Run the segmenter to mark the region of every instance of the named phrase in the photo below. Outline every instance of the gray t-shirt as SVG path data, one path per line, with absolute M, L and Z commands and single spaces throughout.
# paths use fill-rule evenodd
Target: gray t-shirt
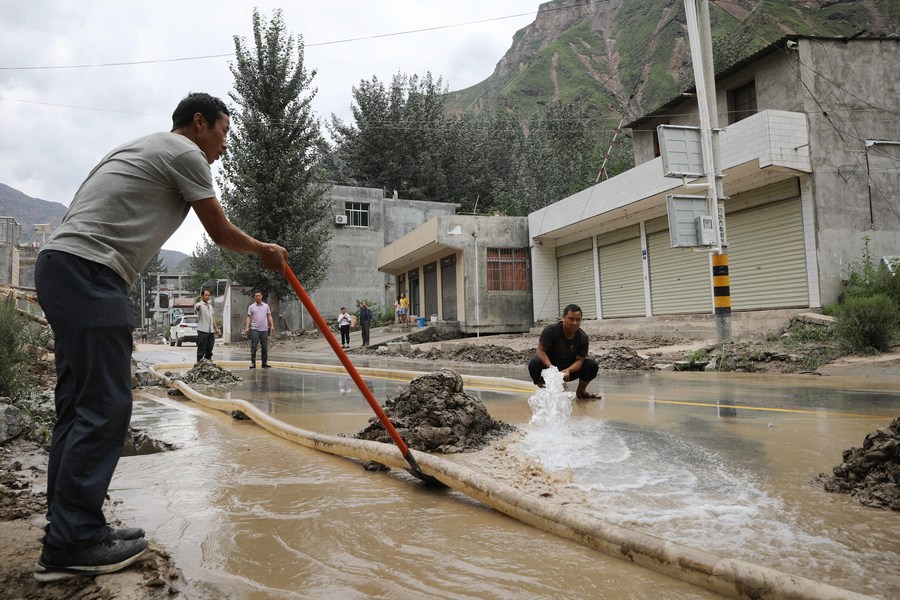
M 194 307 L 195 311 L 198 316 L 198 332 L 214 333 L 215 329 L 214 322 L 214 312 L 212 304 L 209 302 L 205 302 L 201 301 L 196 303 Z
M 129 286 L 133 285 L 142 269 L 183 222 L 190 208 L 190 203 L 216 196 L 207 157 L 193 141 L 178 133 L 158 132 L 129 142 L 113 150 L 94 168 L 79 188 L 61 224 L 42 247 L 42 251 L 49 249 L 63 251 L 109 267 L 122 277 Z

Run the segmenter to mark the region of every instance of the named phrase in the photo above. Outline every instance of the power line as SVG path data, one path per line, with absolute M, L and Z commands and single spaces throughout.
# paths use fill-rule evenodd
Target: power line
M 142 65 L 204 60 L 234 57 L 235 53 L 212 54 L 177 58 L 83 64 L 63 65 L 19 66 L 0 66 L 0 71 L 26 71 L 98 68 Z M 409 35 L 462 27 L 534 15 L 534 10 L 526 13 L 521 13 L 458 23 L 433 26 L 409 30 L 319 42 L 303 44 L 305 48 L 326 46 Z M 586 0 L 571 4 L 546 8 L 544 12 L 563 10 L 574 8 L 587 4 L 591 4 L 591 0 Z
M 46 106 L 57 107 L 100 112 L 108 112 L 128 114 L 133 114 L 149 116 L 159 116 L 161 113 L 148 112 L 144 111 L 120 109 L 102 108 L 95 107 L 64 104 L 22 99 L 3 96 L 0 96 L 0 101 L 4 100 L 9 101 Z

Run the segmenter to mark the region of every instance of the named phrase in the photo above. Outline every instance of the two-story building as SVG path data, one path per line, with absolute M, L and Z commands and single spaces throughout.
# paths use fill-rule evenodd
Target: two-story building
M 726 240 L 730 272 L 733 333 L 767 333 L 786 325 L 791 315 L 836 302 L 849 264 L 860 261 L 866 244 L 874 257 L 900 254 L 900 81 L 895 72 L 900 60 L 900 39 L 858 37 L 851 39 L 788 36 L 716 77 L 721 170 L 723 174 Z M 712 278 L 709 253 L 671 247 L 666 212 L 667 194 L 697 194 L 698 181 L 664 178 L 656 127 L 662 124 L 699 126 L 696 96 L 687 93 L 627 124 L 633 134 L 636 167 L 529 215 L 535 321 L 558 319 L 561 307 L 573 302 L 583 306 L 588 331 L 674 332 L 705 335 L 714 330 Z
M 334 228 L 328 251 L 329 268 L 327 276 L 310 296 L 318 311 L 327 319 L 335 319 L 343 305 L 353 314 L 358 302 L 366 299 L 372 308 L 393 307 L 397 292 L 393 278 L 378 270 L 375 257 L 384 247 L 435 217 L 455 214 L 459 204 L 384 197 L 383 189 L 346 186 L 333 186 L 329 194 L 332 211 L 330 222 Z M 316 328 L 312 319 L 297 299 L 279 303 L 275 310 L 278 329 Z M 252 300 L 244 293 L 227 293 L 226 305 L 229 312 L 229 325 L 226 332 L 227 339 L 236 339 L 246 314 L 246 308 Z

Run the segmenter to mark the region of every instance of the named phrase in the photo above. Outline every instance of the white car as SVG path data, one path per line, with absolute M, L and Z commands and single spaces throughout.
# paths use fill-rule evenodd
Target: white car
M 172 326 L 170 330 L 169 340 L 170 346 L 182 346 L 182 342 L 192 342 L 196 343 L 198 340 L 198 316 L 194 315 L 186 315 L 179 318 Z

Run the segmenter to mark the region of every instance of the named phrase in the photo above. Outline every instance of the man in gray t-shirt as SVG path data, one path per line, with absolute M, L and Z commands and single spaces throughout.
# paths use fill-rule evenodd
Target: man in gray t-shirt
M 205 93 L 191 93 L 174 110 L 172 131 L 151 134 L 120 146 L 102 159 L 79 188 L 62 223 L 43 245 L 35 266 L 35 282 L 40 302 L 53 330 L 55 341 L 57 423 L 54 428 L 48 465 L 47 501 L 49 521 L 34 576 L 40 581 L 54 581 L 80 574 L 94 575 L 116 571 L 134 562 L 148 547 L 142 528 L 110 528 L 103 513 L 103 503 L 128 430 L 131 412 L 131 353 L 134 324 L 133 307 L 127 292 L 140 272 L 193 209 L 212 240 L 228 250 L 259 255 L 265 268 L 283 273 L 288 253 L 283 247 L 254 239 L 228 221 L 215 194 L 209 167 L 227 148 L 226 138 L 230 125 L 229 111 L 222 101 Z

